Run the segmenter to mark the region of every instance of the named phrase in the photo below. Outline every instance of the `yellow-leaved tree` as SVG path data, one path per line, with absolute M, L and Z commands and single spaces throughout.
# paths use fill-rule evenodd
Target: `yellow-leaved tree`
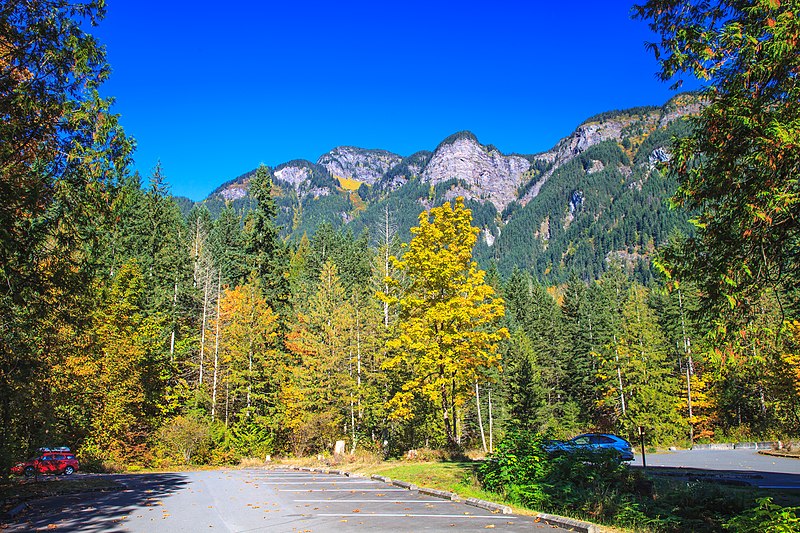
M 472 251 L 477 239 L 478 229 L 471 226 L 471 211 L 465 207 L 463 198 L 458 197 L 453 204 L 447 203 L 420 215 L 419 226 L 411 229 L 413 237 L 401 259 L 392 257 L 398 276 L 387 278 L 388 293 L 379 292 L 379 297 L 390 305 L 397 307 L 399 320 L 387 345 L 388 356 L 383 365 L 384 369 L 401 371 L 406 379 L 388 402 L 390 416 L 397 419 L 413 419 L 415 402 L 421 399 L 433 402 L 440 414 L 448 445 L 452 446 L 458 443 L 456 410 L 474 394 L 475 383 L 485 381 L 489 370 L 500 367 L 500 356 L 497 351 L 498 342 L 508 337 L 508 329 L 498 326 L 498 321 L 504 314 L 504 302 L 485 281 L 485 274 L 472 259 Z

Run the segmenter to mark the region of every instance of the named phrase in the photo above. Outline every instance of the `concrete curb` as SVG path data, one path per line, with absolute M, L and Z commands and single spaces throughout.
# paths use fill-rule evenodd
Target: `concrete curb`
M 458 494 L 452 492 L 435 489 L 424 487 L 418 487 L 418 492 L 424 494 L 456 502 L 463 501 Z
M 777 448 L 779 443 L 777 442 L 750 442 L 728 443 L 698 444 L 693 445 L 691 449 L 699 451 L 702 450 L 721 450 L 744 449 L 764 450 L 767 449 Z
M 511 514 L 513 513 L 512 509 L 508 506 L 502 505 L 496 503 L 478 499 L 476 498 L 466 498 L 464 501 L 466 504 L 484 509 L 496 513 L 507 514 Z
M 418 490 L 418 487 L 414 484 L 408 482 L 397 480 L 392 480 L 392 485 L 410 490 Z
M 758 450 L 758 453 L 762 455 L 792 459 L 800 459 L 800 454 L 796 453 L 781 453 L 777 451 L 771 449 L 767 450 Z
M 553 526 L 571 530 L 577 533 L 598 533 L 601 531 L 600 527 L 594 524 L 556 515 L 552 515 L 543 513 L 536 514 L 537 521 Z
M 384 482 L 384 483 L 388 484 L 392 484 L 392 479 L 384 476 L 377 475 L 373 475 L 372 474 L 371 479 Z

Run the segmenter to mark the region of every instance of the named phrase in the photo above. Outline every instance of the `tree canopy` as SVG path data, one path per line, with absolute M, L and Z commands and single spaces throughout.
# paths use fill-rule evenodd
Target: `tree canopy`
M 695 121 L 693 133 L 676 141 L 669 168 L 678 178 L 680 186 L 673 199 L 676 204 L 699 213 L 694 221 L 697 232 L 671 263 L 681 266 L 682 276 L 700 279 L 710 299 L 729 303 L 733 307 L 755 302 L 761 292 L 769 288 L 785 293 L 799 276 L 800 187 L 797 180 L 800 173 L 800 55 L 797 48 L 800 37 L 800 9 L 796 1 L 764 0 L 743 2 L 727 0 L 678 2 L 654 0 L 635 7 L 636 16 L 647 21 L 662 40 L 649 46 L 660 63 L 662 80 L 677 79 L 677 85 L 686 73 L 709 83 L 702 93 L 707 103 Z

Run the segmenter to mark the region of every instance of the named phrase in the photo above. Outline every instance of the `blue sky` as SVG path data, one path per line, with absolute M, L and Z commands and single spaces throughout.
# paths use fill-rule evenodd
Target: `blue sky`
M 585 2 L 496 1 L 491 3 L 447 2 L 308 2 L 108 0 L 108 17 L 93 31 L 105 45 L 113 73 L 102 92 L 116 98 L 115 108 L 128 134 L 137 139 L 136 168 L 146 177 L 159 159 L 174 194 L 201 200 L 220 184 L 263 163 L 274 166 L 293 159 L 315 159 L 339 144 L 386 149 L 405 156 L 422 149 L 432 150 L 445 137 L 459 130 L 471 130 L 484 144 L 495 144 L 502 152 L 535 153 L 548 149 L 586 118 L 602 111 L 645 105 L 661 105 L 675 93 L 656 79 L 657 64 L 642 44 L 654 38 L 644 22 L 630 19 L 631 2 L 613 0 Z

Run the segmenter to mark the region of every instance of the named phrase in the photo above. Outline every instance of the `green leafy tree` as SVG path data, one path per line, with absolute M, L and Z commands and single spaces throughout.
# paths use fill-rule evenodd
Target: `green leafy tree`
M 166 318 L 162 315 L 147 315 L 145 311 L 145 287 L 143 273 L 134 259 L 121 266 L 106 297 L 106 305 L 96 312 L 94 333 L 99 342 L 95 350 L 96 362 L 92 365 L 97 371 L 91 391 L 94 401 L 93 430 L 88 442 L 98 447 L 106 458 L 121 461 L 141 457 L 151 432 L 159 425 L 162 413 L 158 405 L 166 390 L 165 371 L 169 361 L 161 333 Z
M 0 468 L 30 447 L 61 432 L 50 415 L 52 398 L 61 397 L 57 381 L 50 381 L 51 368 L 77 353 L 64 348 L 86 346 L 79 334 L 88 330 L 94 303 L 94 276 L 100 272 L 111 203 L 117 182 L 126 171 L 131 145 L 109 108 L 111 102 L 99 96 L 98 89 L 109 73 L 104 50 L 85 29 L 104 15 L 102 1 L 53 2 L 36 0 L 28 2 L 4 2 L 0 8 L 0 179 L 0 318 L 4 328 L 0 340 L 0 459 Z M 74 438 L 81 433 L 74 428 L 64 434 Z
M 739 309 L 757 301 L 759 293 L 770 288 L 786 297 L 787 289 L 798 279 L 800 206 L 797 177 L 800 166 L 800 152 L 797 148 L 800 137 L 800 56 L 797 52 L 800 35 L 800 19 L 796 2 L 775 0 L 740 2 L 728 0 L 677 2 L 665 0 L 652 0 L 635 7 L 637 17 L 646 21 L 661 40 L 650 45 L 661 67 L 659 75 L 665 81 L 687 74 L 708 82 L 703 92 L 706 103 L 688 136 L 676 140 L 668 167 L 679 179 L 680 185 L 673 202 L 698 214 L 694 223 L 697 229 L 681 256 L 671 257 L 673 267 L 685 273 L 680 279 L 697 279 L 711 302 L 726 302 Z

